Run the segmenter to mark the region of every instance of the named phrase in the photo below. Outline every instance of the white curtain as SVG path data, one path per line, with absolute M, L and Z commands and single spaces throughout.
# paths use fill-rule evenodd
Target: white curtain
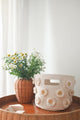
M 80 96 L 80 1 L 78 0 L 0 0 L 0 96 L 11 94 L 14 94 L 14 77 L 10 76 L 7 72 L 3 71 L 1 67 L 1 58 L 8 53 L 12 53 L 16 51 L 23 52 L 25 51 L 29 53 L 35 48 L 43 55 L 46 61 L 46 68 L 45 73 L 60 74 L 64 74 L 71 75 L 75 76 L 76 80 L 75 95 L 76 95 Z

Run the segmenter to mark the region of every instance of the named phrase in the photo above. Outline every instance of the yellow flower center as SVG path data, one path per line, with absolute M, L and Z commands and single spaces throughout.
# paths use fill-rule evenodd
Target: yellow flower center
M 23 55 L 25 54 L 21 53 L 20 52 L 21 56 L 25 56 Z
M 27 53 L 24 54 L 27 55 Z
M 59 90 L 58 95 L 62 95 L 62 91 L 60 91 Z
M 41 93 L 44 94 L 45 92 L 46 91 L 42 90 Z
M 16 55 L 18 53 L 13 54 Z
M 16 59 L 19 59 L 19 57 L 16 57 Z
M 68 82 L 68 86 L 71 86 L 71 82 Z
M 8 54 L 8 58 L 10 55 L 11 54 Z
M 23 56 L 23 60 L 25 57 L 26 56 Z
M 22 64 L 20 64 L 19 67 L 22 67 Z
M 14 69 L 12 66 L 11 69 Z
M 12 59 L 15 59 L 15 57 L 12 57 Z
M 16 63 L 16 61 L 13 62 Z
M 53 100 L 51 98 L 49 101 L 49 104 L 52 104 L 53 102 Z

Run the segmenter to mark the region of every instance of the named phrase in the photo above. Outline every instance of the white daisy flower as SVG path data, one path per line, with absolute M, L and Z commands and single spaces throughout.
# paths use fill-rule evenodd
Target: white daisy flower
M 16 68 L 18 66 L 15 65 L 12 67 Z
M 66 81 L 66 84 L 65 84 L 67 88 L 72 88 L 72 82 L 70 80 Z
M 70 89 L 69 91 L 69 95 L 72 96 L 74 95 L 74 90 Z
M 9 67 L 12 68 L 14 66 L 11 64 L 9 64 Z
M 58 89 L 56 93 L 57 97 L 63 97 L 64 95 L 64 90 L 62 89 Z
M 55 106 L 56 105 L 56 101 L 55 98 L 48 98 L 47 101 L 47 106 Z
M 39 79 L 36 80 L 36 85 L 40 86 L 41 80 Z
M 33 93 L 37 94 L 35 93 L 37 93 L 37 88 L 35 86 L 33 89 Z
M 40 104 L 41 100 L 40 97 L 36 97 L 35 99 L 35 103 L 38 104 Z
M 43 97 L 44 96 L 48 95 L 48 90 L 44 88 L 43 90 L 42 88 L 40 93 Z
M 67 97 L 67 99 L 64 99 L 63 104 L 64 108 L 66 108 L 70 105 L 70 101 Z
M 32 82 L 32 84 L 35 84 L 35 79 L 33 77 Z

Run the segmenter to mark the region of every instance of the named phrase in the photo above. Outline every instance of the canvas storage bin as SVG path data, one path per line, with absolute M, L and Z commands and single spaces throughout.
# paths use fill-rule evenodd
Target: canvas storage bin
M 62 75 L 46 74 L 42 74 L 40 75 L 36 75 L 34 79 L 34 82 L 35 86 L 33 92 L 34 90 L 35 96 L 35 105 L 40 108 L 47 110 L 54 111 L 63 110 L 67 108 L 71 105 L 72 99 L 72 97 L 74 93 L 75 78 L 72 76 Z

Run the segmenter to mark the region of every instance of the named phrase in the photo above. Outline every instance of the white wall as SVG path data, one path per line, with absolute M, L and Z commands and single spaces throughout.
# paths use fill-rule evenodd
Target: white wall
M 66 74 L 70 74 L 75 76 L 77 81 L 76 88 L 75 87 L 76 92 L 75 93 L 80 96 L 80 1 L 78 0 L 61 0 L 59 1 L 55 0 L 55 1 L 53 0 L 53 2 L 51 2 L 51 9 L 53 9 L 49 12 L 54 15 L 51 17 L 51 21 L 53 24 L 53 28 L 52 26 L 53 31 L 53 35 L 54 39 L 53 40 L 53 45 L 55 41 L 56 49 L 55 47 L 56 55 L 56 65 L 57 69 L 56 71 L 57 73 Z
M 47 2 L 44 1 L 46 0 L 41 0 L 40 2 L 35 0 L 34 1 L 30 0 L 29 7 L 29 40 L 28 45 L 30 50 L 33 48 L 37 48 L 45 57 L 46 58 L 47 66 L 46 73 L 50 73 L 63 74 L 72 75 L 76 77 L 76 81 L 77 81 L 75 90 L 75 94 L 80 96 L 80 0 L 47 0 Z M 36 1 L 36 5 L 35 3 Z
M 8 52 L 12 52 L 14 50 L 13 49 L 17 51 L 26 51 L 31 52 L 33 48 L 35 48 L 41 52 L 45 59 L 47 64 L 46 65 L 46 73 L 51 73 L 72 75 L 76 77 L 76 81 L 75 94 L 79 96 L 80 96 L 80 0 L 15 0 L 11 1 L 5 0 L 1 0 L 3 4 L 2 11 L 3 19 L 3 30 L 4 32 L 2 41 L 3 45 L 2 47 L 2 43 L 0 49 L 4 48 L 3 52 L 7 51 L 7 44 L 8 46 Z M 7 88 L 10 90 L 14 84 L 13 84 L 12 80 Z M 4 80 L 3 84 L 4 82 L 5 84 L 5 78 Z M 7 5 L 8 3 L 9 1 L 9 5 Z M 6 23 L 9 22 L 8 24 Z
M 54 21 L 53 29 L 54 33 L 53 31 L 53 36 L 55 36 L 55 41 L 54 39 L 56 47 L 55 49 L 56 51 L 56 63 L 57 71 L 55 72 L 59 73 L 64 74 L 62 73 L 66 74 L 70 74 L 75 76 L 77 81 L 76 88 L 75 87 L 76 92 L 75 93 L 80 96 L 80 1 L 78 0 L 68 0 L 64 1 L 64 0 L 59 1 L 59 0 L 57 1 L 55 0 L 55 3 L 54 0 L 52 5 L 51 3 L 51 6 L 53 10 L 51 14 L 53 14 L 52 19 L 52 21 Z

